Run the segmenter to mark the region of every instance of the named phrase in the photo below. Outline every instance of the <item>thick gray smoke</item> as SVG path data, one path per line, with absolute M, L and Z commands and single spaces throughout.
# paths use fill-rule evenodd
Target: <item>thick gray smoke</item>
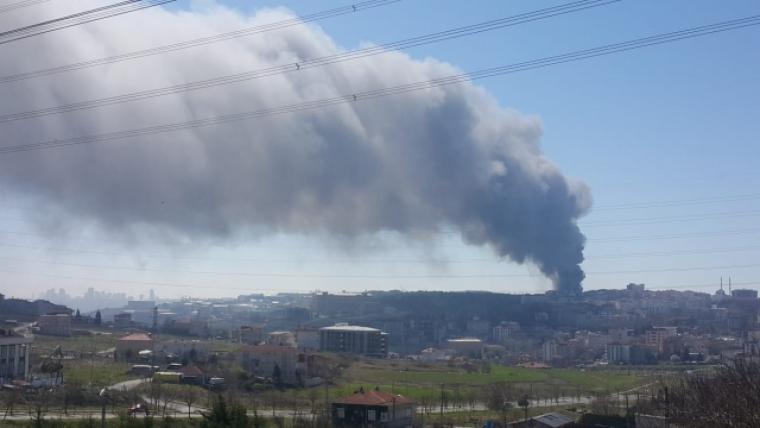
M 590 196 L 585 184 L 570 182 L 540 151 L 541 124 L 538 120 L 501 107 L 484 91 L 471 83 L 287 115 L 116 142 L 0 155 L 0 184 L 31 196 L 50 208 L 95 221 L 112 230 L 135 231 L 147 227 L 193 239 L 228 238 L 254 232 L 320 234 L 352 238 L 390 230 L 410 237 L 456 229 L 467 243 L 491 246 L 499 255 L 521 263 L 533 262 L 564 292 L 573 293 L 581 290 L 584 238 L 575 222 L 589 208 Z M 278 106 L 429 79 L 456 73 L 456 68 L 433 59 L 415 60 L 402 53 L 392 53 L 356 61 L 169 97 L 0 125 L 3 146 L 134 128 Z M 240 72 L 332 54 L 342 50 L 316 26 L 300 26 L 162 56 L 39 79 L 0 85 L 0 114 L 18 112 Z M 213 34 L 291 17 L 287 12 L 269 9 L 248 17 L 220 7 L 190 12 L 169 12 L 160 8 L 2 46 L 1 76 Z M 1 21 L 5 28 L 40 18 L 16 14 Z M 50 2 L 46 13 L 56 17 L 69 2 Z M 94 2 L 76 2 L 82 10 Z

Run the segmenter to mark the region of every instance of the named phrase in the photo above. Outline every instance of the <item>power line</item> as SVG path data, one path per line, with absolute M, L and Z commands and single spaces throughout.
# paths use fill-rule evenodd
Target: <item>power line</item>
M 146 259 L 192 260 L 204 262 L 270 263 L 285 264 L 431 264 L 439 263 L 444 264 L 464 264 L 493 263 L 499 261 L 498 255 L 490 258 L 450 259 L 381 259 L 377 260 L 341 259 L 305 259 L 301 256 L 297 256 L 286 259 L 260 258 L 235 258 L 192 256 L 182 256 L 156 253 L 144 254 L 136 254 L 121 252 L 91 250 L 74 248 L 44 247 L 11 243 L 0 243 L 0 247 L 33 250 L 43 252 L 49 252 L 66 255 L 79 254 L 87 254 L 114 257 L 138 257 Z M 760 246 L 741 246 L 737 247 L 707 248 L 689 250 L 667 251 L 647 251 L 620 253 L 590 254 L 585 255 L 586 260 L 626 258 L 633 257 L 653 257 L 731 253 L 749 253 L 760 249 Z
M 741 201 L 760 199 L 760 194 L 742 194 L 744 195 L 722 196 L 718 196 L 696 199 L 669 200 L 665 201 L 660 201 L 640 202 L 619 204 L 605 205 L 598 207 L 594 207 L 592 211 L 620 210 L 667 207 L 691 205 L 697 205 Z
M 690 289 L 699 288 L 714 287 L 718 287 L 718 284 L 714 283 L 704 283 L 702 284 L 687 284 L 664 286 L 647 286 L 648 289 L 668 290 L 669 289 Z M 749 281 L 745 282 L 734 282 L 733 285 L 737 286 L 760 285 L 760 281 Z
M 187 129 L 218 125 L 246 120 L 311 110 L 413 92 L 540 68 L 633 50 L 742 28 L 760 24 L 760 15 L 738 19 L 627 41 L 540 59 L 429 80 L 391 87 L 360 92 L 296 104 L 182 122 L 178 122 L 141 128 L 80 137 L 1 147 L 0 154 L 3 154 L 84 144 L 101 143 L 135 137 L 158 134 Z
M 0 45 L 68 28 L 109 18 L 169 3 L 176 0 L 152 0 L 145 2 L 142 0 L 126 0 L 120 2 L 88 10 L 30 25 L 18 28 L 0 33 Z
M 218 290 L 231 290 L 253 292 L 267 291 L 309 293 L 316 291 L 312 289 L 286 289 L 279 287 L 275 288 L 249 287 L 240 287 L 225 285 L 224 286 L 180 283 L 172 283 L 152 281 L 141 281 L 99 278 L 85 277 L 35 272 L 25 272 L 0 270 L 1 273 L 26 276 L 36 276 L 92 282 L 106 282 L 133 285 L 140 285 L 163 288 L 207 289 Z M 650 286 L 647 288 L 654 289 L 664 290 L 671 289 L 692 289 L 718 286 L 714 283 L 700 284 L 683 284 L 672 286 Z M 735 282 L 734 286 L 741 286 L 760 285 L 760 281 L 747 281 L 743 282 Z
M 585 223 L 580 224 L 583 228 L 606 227 L 615 226 L 638 225 L 645 225 L 654 224 L 706 220 L 728 218 L 753 217 L 760 215 L 760 210 L 753 210 L 751 211 L 740 211 L 704 214 L 685 215 L 677 216 L 652 217 L 642 218 L 622 219 Z
M 576 12 L 617 2 L 622 0 L 583 0 L 508 17 L 424 35 L 376 46 L 320 57 L 293 62 L 277 66 L 155 89 L 145 90 L 109 97 L 73 103 L 30 111 L 0 115 L 0 123 L 90 109 L 136 101 L 232 84 L 259 78 L 268 77 L 339 63 L 410 48 L 468 36 Z
M 117 55 L 95 59 L 29 72 L 21 73 L 0 77 L 0 83 L 12 82 L 83 69 L 146 57 L 197 47 L 219 42 L 281 29 L 343 15 L 392 4 L 402 0 L 369 0 L 280 21 L 262 25 L 244 28 L 239 30 L 147 49 L 129 52 Z
M 595 255 L 593 254 L 585 256 L 586 260 L 603 259 L 628 258 L 631 257 L 657 257 L 670 256 L 693 255 L 715 254 L 719 253 L 744 252 L 750 252 L 760 250 L 760 246 L 742 246 L 740 247 L 714 248 L 672 251 L 653 251 L 639 252 L 617 253 L 612 253 Z
M 14 10 L 31 6 L 51 1 L 49 0 L 25 0 L 21 1 L 4 5 L 0 5 L 0 14 L 8 12 Z
M 381 280 L 394 279 L 412 280 L 421 279 L 490 279 L 513 278 L 533 278 L 541 275 L 535 274 L 400 274 L 330 274 L 308 273 L 272 272 L 237 272 L 148 269 L 120 266 L 49 261 L 9 258 L 0 258 L 0 263 L 11 263 L 15 264 L 26 263 L 106 270 L 129 271 L 145 273 L 166 273 L 196 275 L 209 275 L 260 278 L 313 279 L 349 279 L 364 280 L 377 279 Z M 740 269 L 747 269 L 760 267 L 758 263 L 740 264 L 705 266 L 675 267 L 621 270 L 593 271 L 586 271 L 586 276 L 653 273 L 665 273 Z
M 652 235 L 644 235 L 620 237 L 599 238 L 593 239 L 589 239 L 589 242 L 598 243 L 607 243 L 616 242 L 635 241 L 658 240 L 676 239 L 698 237 L 717 236 L 740 235 L 759 233 L 760 229 L 755 228 L 753 229 L 743 229 L 724 231 L 715 231 L 691 233 L 672 234 Z

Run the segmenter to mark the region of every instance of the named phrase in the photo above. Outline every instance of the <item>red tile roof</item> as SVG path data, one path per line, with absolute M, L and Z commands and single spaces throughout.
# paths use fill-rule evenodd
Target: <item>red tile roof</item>
M 361 391 L 349 396 L 339 398 L 333 401 L 334 404 L 356 405 L 375 406 L 390 406 L 395 403 L 396 405 L 411 404 L 416 403 L 411 399 L 403 396 L 375 390 L 368 391 Z
M 121 341 L 152 341 L 152 338 L 148 335 L 144 333 L 135 333 L 123 337 L 118 340 Z
M 198 367 L 194 366 L 184 366 L 180 371 L 184 377 L 199 377 L 203 376 L 203 373 Z

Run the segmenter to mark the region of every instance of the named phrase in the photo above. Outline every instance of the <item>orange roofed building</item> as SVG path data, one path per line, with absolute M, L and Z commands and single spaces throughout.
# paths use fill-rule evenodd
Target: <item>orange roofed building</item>
M 353 427 L 404 428 L 413 426 L 416 409 L 416 402 L 401 395 L 393 394 L 376 389 L 367 391 L 362 389 L 352 395 L 336 399 L 332 403 L 332 419 L 334 427 L 344 428 Z
M 120 338 L 115 347 L 114 358 L 117 361 L 122 361 L 127 362 L 138 361 L 140 357 L 139 353 L 146 350 L 153 351 L 153 339 L 150 335 L 143 333 L 134 333 Z

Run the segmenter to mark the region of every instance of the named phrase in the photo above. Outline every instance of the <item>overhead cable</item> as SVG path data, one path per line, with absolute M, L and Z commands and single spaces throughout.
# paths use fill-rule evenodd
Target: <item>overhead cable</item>
M 487 78 L 577 61 L 708 35 L 753 26 L 760 24 L 760 15 L 748 17 L 657 35 L 539 59 L 428 80 L 390 87 L 382 88 L 283 106 L 193 120 L 100 134 L 1 147 L 0 154 L 3 154 L 84 144 L 101 143 L 135 137 L 159 134 L 187 129 L 219 125 L 247 120 L 305 111 L 425 90 Z
M 29 111 L 0 115 L 0 123 L 96 108 L 204 89 L 237 83 L 267 77 L 302 71 L 307 69 L 329 65 L 439 42 L 509 27 L 601 6 L 622 1 L 620 0 L 583 0 L 508 17 L 415 37 L 398 41 L 316 58 L 293 61 L 277 66 L 160 88 L 139 91 L 103 98 L 78 102 Z

